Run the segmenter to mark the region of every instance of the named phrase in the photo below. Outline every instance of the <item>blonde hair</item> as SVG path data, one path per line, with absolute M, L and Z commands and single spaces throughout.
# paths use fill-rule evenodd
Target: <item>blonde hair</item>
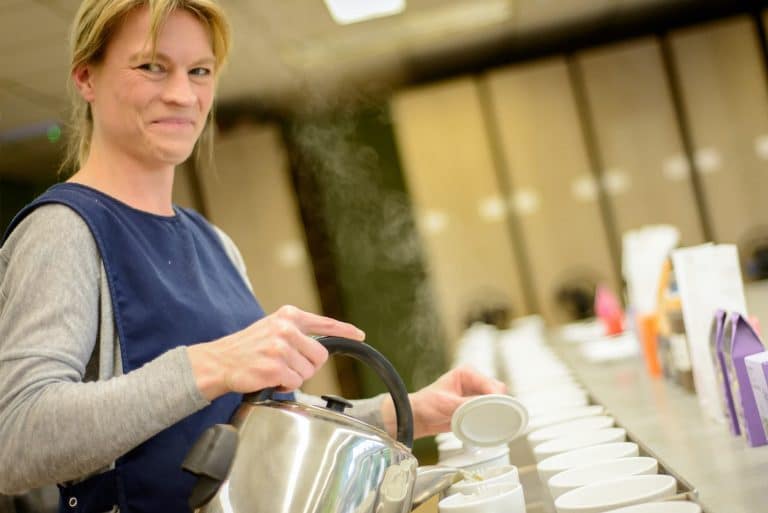
M 217 76 L 225 63 L 228 55 L 231 42 L 229 25 L 222 9 L 215 0 L 83 0 L 73 23 L 70 38 L 70 76 L 80 66 L 91 63 L 98 63 L 103 57 L 108 43 L 126 16 L 133 10 L 145 5 L 149 7 L 151 23 L 149 36 L 150 48 L 154 51 L 161 26 L 173 10 L 182 9 L 194 14 L 209 30 L 215 59 Z M 81 167 L 88 156 L 93 129 L 93 120 L 89 105 L 72 85 L 70 79 L 70 98 L 71 110 L 66 153 L 59 172 Z M 197 145 L 197 157 L 204 151 L 211 155 L 213 122 L 211 118 L 206 125 Z M 210 117 L 214 116 L 212 107 Z

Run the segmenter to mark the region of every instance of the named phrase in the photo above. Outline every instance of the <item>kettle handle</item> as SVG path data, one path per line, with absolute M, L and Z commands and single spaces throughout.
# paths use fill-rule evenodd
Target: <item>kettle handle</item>
M 379 376 L 385 384 L 393 400 L 397 422 L 397 440 L 410 449 L 413 444 L 413 414 L 406 388 L 402 380 L 390 362 L 379 352 L 370 345 L 349 339 L 333 336 L 324 336 L 316 339 L 328 350 L 330 355 L 336 354 L 348 356 L 357 359 L 373 369 Z M 244 402 L 260 402 L 268 400 L 275 391 L 274 386 L 244 395 Z

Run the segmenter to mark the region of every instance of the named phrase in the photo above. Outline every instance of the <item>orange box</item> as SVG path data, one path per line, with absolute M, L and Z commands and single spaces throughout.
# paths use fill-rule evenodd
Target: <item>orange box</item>
M 658 341 L 658 317 L 656 313 L 637 316 L 637 324 L 640 335 L 640 339 L 646 364 L 646 367 L 650 375 L 655 378 L 661 376 L 662 372 L 658 356 L 658 351 L 657 347 Z

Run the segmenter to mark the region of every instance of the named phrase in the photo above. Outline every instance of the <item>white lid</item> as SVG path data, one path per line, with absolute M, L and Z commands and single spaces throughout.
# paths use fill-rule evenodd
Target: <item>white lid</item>
M 506 444 L 521 435 L 526 430 L 528 419 L 528 412 L 522 404 L 511 396 L 500 394 L 491 394 L 477 397 L 469 400 L 457 408 L 452 417 L 451 424 L 452 432 L 467 445 L 483 447 L 497 446 Z

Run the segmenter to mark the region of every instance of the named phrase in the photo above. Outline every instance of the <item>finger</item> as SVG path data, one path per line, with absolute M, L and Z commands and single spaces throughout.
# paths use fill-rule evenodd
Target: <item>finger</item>
M 284 371 L 283 376 L 277 388 L 279 392 L 291 392 L 301 387 L 304 381 L 301 377 L 297 372 L 290 368 L 286 367 Z
M 457 370 L 463 396 L 502 393 L 506 393 L 507 388 L 505 384 L 497 380 L 488 377 L 480 373 L 469 367 L 460 367 Z
M 295 349 L 298 353 L 309 361 L 313 367 L 313 371 L 323 365 L 327 360 L 329 355 L 327 349 L 318 341 L 304 334 L 297 328 L 291 324 L 288 324 L 281 329 L 281 334 L 285 341 Z
M 348 338 L 361 341 L 365 339 L 365 333 L 354 325 L 331 318 L 304 311 L 295 307 L 289 306 L 282 306 L 276 313 L 279 317 L 294 323 L 303 333 L 328 336 L 336 336 Z
M 285 353 L 285 363 L 289 369 L 293 371 L 300 376 L 302 382 L 310 378 L 315 374 L 317 367 L 303 354 L 297 350 L 294 346 L 289 346 Z

